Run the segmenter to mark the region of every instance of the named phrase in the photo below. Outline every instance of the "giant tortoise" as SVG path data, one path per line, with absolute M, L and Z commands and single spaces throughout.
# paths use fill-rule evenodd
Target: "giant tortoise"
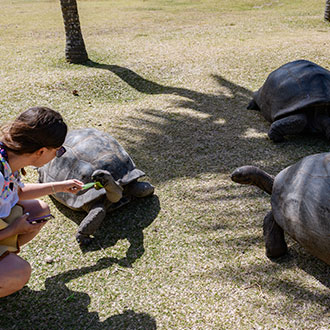
M 324 134 L 330 140 L 330 71 L 329 71 L 314 63 L 304 60 L 297 60 L 286 64 L 277 69 L 270 74 L 261 88 L 253 94 L 253 98 L 248 105 L 247 109 L 259 110 L 266 120 L 272 123 L 268 134 L 269 138 L 275 142 L 280 142 L 284 140 L 284 136 L 290 135 L 294 135 L 307 132 Z
M 266 255 L 271 258 L 276 258 L 284 255 L 287 251 L 287 246 L 284 237 L 284 231 L 288 234 L 302 246 L 312 254 L 330 265 L 330 153 L 322 153 L 305 157 L 295 164 L 284 169 L 274 178 L 259 168 L 252 166 L 244 166 L 237 169 L 231 175 L 232 180 L 239 183 L 254 185 L 271 194 L 271 202 L 272 210 L 265 216 L 263 225 L 266 250 Z
M 145 197 L 153 194 L 154 188 L 150 183 L 137 181 L 146 174 L 137 168 L 128 154 L 123 148 L 113 137 L 108 134 L 92 128 L 87 128 L 69 131 L 64 144 L 66 151 L 63 156 L 59 158 L 55 158 L 49 163 L 38 169 L 39 177 L 39 182 L 52 182 L 70 179 L 78 179 L 84 183 L 88 183 L 92 181 L 99 182 L 105 188 L 97 189 L 93 188 L 79 191 L 76 195 L 61 192 L 53 195 L 56 200 L 74 210 L 84 210 L 88 213 L 79 226 L 76 236 L 77 240 L 81 245 L 88 244 L 90 240 L 90 236 L 95 232 L 105 218 L 106 212 L 117 208 L 127 203 L 134 197 Z

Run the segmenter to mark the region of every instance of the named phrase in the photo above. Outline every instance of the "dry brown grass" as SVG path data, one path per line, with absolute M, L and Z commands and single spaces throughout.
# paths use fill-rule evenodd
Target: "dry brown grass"
M 93 63 L 88 66 L 67 65 L 64 60 L 64 31 L 58 1 L 15 1 L 3 0 L 1 4 L 0 55 L 0 103 L 2 120 L 8 120 L 31 105 L 46 105 L 61 111 L 71 128 L 91 126 L 107 131 L 118 139 L 157 188 L 154 198 L 130 205 L 108 216 L 90 249 L 82 252 L 74 240 L 77 224 L 83 216 L 60 207 L 47 198 L 56 217 L 33 242 L 23 249 L 21 256 L 32 264 L 33 274 L 28 286 L 15 296 L 0 301 L 0 329 L 290 329 L 329 329 L 329 267 L 312 257 L 289 238 L 289 255 L 275 263 L 265 257 L 262 233 L 262 219 L 269 209 L 269 197 L 255 189 L 231 183 L 229 175 L 236 167 L 247 164 L 257 165 L 274 174 L 306 155 L 329 150 L 329 143 L 316 137 L 292 137 L 287 143 L 276 145 L 267 139 L 268 124 L 257 113 L 244 110 L 253 91 L 259 88 L 269 73 L 286 62 L 302 58 L 313 61 L 329 69 L 329 24 L 323 21 L 323 3 L 316 1 L 156 1 L 79 1 L 80 16 L 87 49 Z M 45 258 L 49 255 L 55 258 L 53 264 L 45 264 Z M 35 174 L 30 170 L 27 181 L 35 180 Z M 79 96 L 72 95 L 72 89 L 78 90 Z

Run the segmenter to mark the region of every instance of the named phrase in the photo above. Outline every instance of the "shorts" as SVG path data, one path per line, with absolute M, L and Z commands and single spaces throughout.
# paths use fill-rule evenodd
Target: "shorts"
M 18 242 L 18 235 L 15 235 L 2 240 L 0 240 L 0 260 L 6 256 L 10 253 L 18 253 L 20 249 Z M 24 211 L 22 206 L 21 206 L 17 204 L 11 209 L 11 212 L 9 216 L 3 219 L 0 219 L 0 230 L 1 230 L 5 228 L 15 220 L 19 217 L 22 216 Z

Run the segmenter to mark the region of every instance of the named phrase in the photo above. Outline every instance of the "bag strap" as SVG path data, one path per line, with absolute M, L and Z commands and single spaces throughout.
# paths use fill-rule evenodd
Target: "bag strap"
M 0 141 L 0 144 L 1 154 L 4 158 L 7 162 L 8 160 L 8 158 L 7 153 L 5 149 L 5 147 L 2 141 Z M 4 174 L 4 166 L 2 162 L 0 160 L 0 171 L 3 176 Z
M 0 171 L 3 176 L 4 174 L 4 167 L 2 162 L 0 162 Z

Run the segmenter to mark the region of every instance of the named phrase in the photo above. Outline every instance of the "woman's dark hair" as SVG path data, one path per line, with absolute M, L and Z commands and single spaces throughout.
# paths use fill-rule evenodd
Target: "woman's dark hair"
M 27 110 L 21 114 L 10 124 L 1 129 L 2 133 L 1 141 L 3 142 L 7 149 L 17 154 L 32 153 L 43 147 L 52 148 L 58 148 L 63 144 L 67 133 L 67 126 L 64 122 L 62 116 L 57 112 L 46 107 L 34 107 Z

